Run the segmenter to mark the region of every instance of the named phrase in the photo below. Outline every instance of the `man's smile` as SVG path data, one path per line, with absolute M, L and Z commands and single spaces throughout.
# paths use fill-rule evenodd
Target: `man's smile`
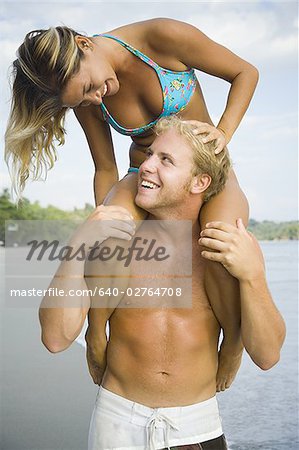
M 160 188 L 161 186 L 155 182 L 151 180 L 147 179 L 142 179 L 139 185 L 139 189 L 142 191 L 149 190 L 156 190 Z

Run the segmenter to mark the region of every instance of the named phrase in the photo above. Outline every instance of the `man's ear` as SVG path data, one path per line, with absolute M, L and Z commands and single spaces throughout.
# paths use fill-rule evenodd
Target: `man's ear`
M 200 175 L 194 176 L 192 182 L 191 189 L 191 193 L 198 194 L 204 192 L 210 185 L 212 180 L 209 174 L 201 174 Z

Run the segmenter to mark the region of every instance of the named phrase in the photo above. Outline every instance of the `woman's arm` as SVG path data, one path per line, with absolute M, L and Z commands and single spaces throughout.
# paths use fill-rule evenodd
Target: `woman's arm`
M 148 38 L 154 48 L 167 55 L 171 55 L 189 67 L 192 67 L 206 73 L 228 81 L 231 85 L 228 96 L 226 107 L 217 126 L 225 135 L 227 144 L 229 142 L 243 117 L 249 105 L 258 81 L 258 70 L 252 65 L 236 55 L 226 48 L 210 39 L 203 33 L 195 27 L 186 23 L 170 19 L 156 19 L 151 22 L 152 33 L 148 33 Z
M 94 189 L 96 206 L 102 204 L 105 197 L 112 187 L 118 180 L 118 172 L 114 152 L 112 139 L 109 125 L 100 118 L 98 106 L 91 105 L 87 107 L 79 107 L 75 109 L 75 114 L 85 133 L 94 163 L 95 167 L 94 184 Z

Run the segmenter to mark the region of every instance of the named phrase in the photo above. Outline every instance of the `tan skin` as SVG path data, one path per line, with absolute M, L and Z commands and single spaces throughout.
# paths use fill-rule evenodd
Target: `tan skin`
M 157 303 L 153 304 L 153 297 L 125 295 L 118 300 L 107 296 L 100 299 L 102 308 L 99 317 L 100 332 L 93 336 L 94 329 L 89 329 L 87 335 L 88 349 L 92 348 L 94 339 L 98 339 L 97 349 L 102 348 L 102 385 L 107 389 L 133 401 L 152 407 L 168 407 L 193 404 L 211 398 L 216 392 L 217 352 L 220 328 L 205 288 L 205 267 L 209 258 L 219 261 L 239 280 L 242 294 L 242 333 L 246 350 L 257 365 L 265 370 L 271 368 L 278 360 L 285 333 L 284 323 L 267 289 L 264 273 L 263 257 L 257 244 L 240 224 L 236 227 L 219 222 L 201 232 L 201 238 L 210 250 L 216 248 L 218 253 L 203 252 L 198 243 L 199 226 L 198 213 L 203 203 L 203 195 L 211 180 L 206 175 L 190 176 L 192 165 L 192 151 L 183 138 L 173 130 L 169 130 L 156 139 L 147 155 L 147 159 L 140 167 L 136 203 L 149 212 L 149 216 L 136 233 L 149 240 L 154 236 L 159 245 L 164 244 L 172 258 L 163 261 L 160 266 L 158 261 L 146 263 L 133 259 L 130 269 L 118 266 L 117 276 L 131 274 L 130 278 L 121 277 L 119 282 L 113 277 L 113 285 L 123 291 L 127 285 L 133 289 L 140 286 L 155 289 L 161 287 L 160 267 L 164 273 L 184 274 L 184 267 L 189 259 L 182 227 L 177 228 L 178 221 L 183 217 L 192 222 L 192 304 L 180 303 L 181 307 L 173 308 L 179 300 L 172 297 L 156 298 Z M 88 262 L 85 274 L 91 275 L 85 279 L 90 289 L 105 285 L 107 267 L 96 260 Z M 183 301 L 187 301 L 188 291 L 182 281 L 173 277 L 167 279 L 167 287 L 182 287 Z M 142 187 L 142 181 L 147 179 L 159 185 L 161 189 L 149 190 Z M 107 320 L 110 326 L 110 338 L 108 344 L 104 330 Z M 165 158 L 165 145 L 170 147 L 171 162 Z M 164 219 L 176 221 L 174 228 L 169 225 L 165 228 Z M 143 274 L 141 278 L 132 277 L 135 274 Z M 180 229 L 181 240 L 176 238 Z M 117 302 L 115 309 L 110 304 Z M 124 241 L 119 245 L 126 245 Z
M 218 352 L 217 351 L 220 327 L 212 309 L 204 287 L 204 267 L 206 263 L 201 256 L 196 236 L 194 240 L 192 285 L 193 303 L 192 308 L 166 309 L 134 307 L 121 308 L 128 301 L 132 301 L 132 297 L 124 297 L 117 309 L 102 309 L 99 317 L 101 330 L 105 329 L 106 320 L 109 320 L 111 335 L 108 345 L 106 339 L 105 333 L 97 333 L 98 347 L 106 350 L 99 354 L 104 356 L 101 366 L 106 368 L 102 372 L 102 385 L 109 390 L 131 400 L 152 407 L 165 407 L 190 405 L 208 399 L 215 395 Z M 97 282 L 95 278 L 89 278 L 87 282 L 88 288 L 94 288 Z M 87 343 L 92 339 L 92 331 L 88 330 Z M 143 298 L 143 302 L 150 302 L 151 298 Z M 133 279 L 129 286 L 134 288 L 135 284 Z M 167 286 L 173 286 L 171 280 Z M 167 248 L 171 249 L 168 243 Z
M 44 298 L 39 312 L 42 328 L 42 339 L 47 348 L 54 353 L 67 349 L 78 335 L 88 311 L 90 315 L 100 311 L 97 322 L 87 332 L 88 350 L 96 350 L 101 372 L 91 372 L 106 388 L 127 398 L 154 407 L 167 407 L 192 404 L 209 398 L 216 393 L 217 349 L 220 327 L 213 310 L 212 300 L 208 297 L 205 287 L 205 267 L 209 259 L 220 262 L 240 283 L 242 318 L 242 335 L 246 350 L 255 363 L 264 370 L 271 368 L 279 359 L 280 349 L 285 336 L 285 326 L 267 288 L 262 256 L 259 248 L 242 225 L 237 228 L 222 222 L 215 222 L 200 233 L 198 214 L 203 203 L 204 194 L 211 180 L 208 174 L 192 175 L 193 160 L 191 148 L 182 137 L 172 129 L 157 137 L 147 154 L 147 158 L 140 167 L 136 203 L 150 214 L 136 232 L 146 239 L 154 237 L 165 247 L 173 259 L 148 264 L 144 264 L 133 258 L 131 267 L 126 269 L 119 264 L 114 267 L 112 285 L 124 292 L 127 282 L 133 288 L 137 286 L 160 288 L 162 281 L 161 273 L 176 273 L 180 287 L 185 268 L 190 258 L 189 251 L 185 252 L 186 243 L 180 223 L 180 240 L 177 228 L 165 227 L 163 220 L 170 219 L 177 226 L 182 217 L 192 222 L 192 303 L 178 305 L 175 298 L 158 298 L 159 304 L 153 304 L 152 296 L 126 296 L 118 298 L 99 295 L 97 306 L 102 309 L 89 309 L 90 299 L 77 298 L 79 308 L 60 308 L 60 298 Z M 130 245 L 128 238 L 134 236 L 134 222 L 129 213 L 122 207 L 100 205 L 71 239 L 70 244 L 76 250 L 84 241 L 88 247 L 95 242 L 94 232 L 100 242 L 106 242 L 107 235 L 121 240 L 120 246 Z M 74 288 L 74 282 L 78 288 L 111 287 L 111 268 L 97 260 L 87 262 L 80 260 L 62 261 L 52 282 L 52 288 Z M 177 287 L 175 278 L 166 277 L 166 287 Z M 159 186 L 151 190 L 143 186 L 147 179 Z M 105 326 L 108 319 L 110 326 L 110 338 L 108 344 L 105 332 Z M 217 253 L 202 250 L 198 243 L 199 232 L 201 236 L 200 244 L 211 250 L 216 249 Z M 143 273 L 143 277 L 118 277 L 127 274 L 131 275 Z M 165 158 L 165 146 L 169 147 L 169 154 Z M 184 289 L 184 302 L 187 295 Z
M 110 331 L 110 338 L 106 351 L 107 363 L 102 383 L 105 388 L 129 399 L 153 407 L 163 407 L 193 404 L 215 396 L 218 352 L 217 347 L 220 329 L 206 292 L 204 282 L 204 274 L 206 262 L 201 255 L 201 248 L 197 243 L 199 233 L 198 212 L 202 204 L 204 192 L 211 180 L 207 175 L 189 177 L 193 167 L 192 152 L 182 136 L 171 130 L 159 137 L 154 143 L 146 161 L 141 165 L 138 193 L 136 202 L 150 213 L 146 227 L 142 224 L 136 234 L 149 241 L 154 237 L 157 241 L 157 246 L 163 245 L 171 257 L 163 262 L 153 261 L 149 263 L 133 259 L 129 269 L 130 277 L 127 281 L 128 287 L 150 287 L 154 290 L 163 286 L 163 279 L 159 277 L 160 267 L 166 274 L 173 273 L 184 276 L 184 269 L 180 271 L 187 263 L 190 253 L 186 249 L 186 239 L 177 240 L 178 229 L 183 234 L 183 226 L 165 227 L 163 219 L 179 220 L 181 216 L 192 222 L 192 295 L 182 280 L 172 277 L 167 279 L 166 286 L 175 289 L 181 287 L 182 298 L 139 296 L 124 295 L 115 309 L 106 307 L 112 302 L 109 298 L 104 298 L 106 308 L 99 312 L 103 331 L 105 322 L 109 319 Z M 103 274 L 103 265 L 96 260 L 88 262 L 87 271 L 89 275 Z M 160 190 L 152 191 L 142 189 L 141 182 L 148 177 L 162 186 Z M 106 281 L 104 277 L 91 276 L 86 278 L 87 286 L 92 289 Z M 171 163 L 165 158 L 163 152 L 165 145 L 170 146 Z M 102 334 L 102 346 L 106 347 L 106 338 Z M 91 340 L 91 329 L 87 335 L 87 341 Z M 127 273 L 126 268 L 122 267 L 122 274 Z M 178 299 L 183 301 L 178 308 Z M 137 278 L 133 274 L 143 274 Z M 177 194 L 173 195 L 173 188 Z
M 95 176 L 94 180 L 96 204 L 121 205 L 130 211 L 137 220 L 143 219 L 146 213 L 134 204 L 137 174 L 130 174 L 117 183 L 118 176 L 109 126 L 103 119 L 99 104 L 104 99 L 105 105 L 116 121 L 123 126 L 133 128 L 149 123 L 160 115 L 162 108 L 162 93 L 160 84 L 154 70 L 115 41 L 101 37 L 90 38 L 78 37 L 77 44 L 84 52 L 85 56 L 79 73 L 69 83 L 63 95 L 63 104 L 73 107 L 86 135 L 95 165 Z M 220 45 L 215 43 L 193 26 L 178 21 L 167 19 L 155 19 L 127 25 L 108 32 L 119 37 L 144 53 L 163 67 L 176 71 L 180 71 L 192 67 L 228 81 L 231 85 L 225 110 L 216 129 L 209 115 L 199 83 L 185 110 L 180 113 L 181 119 L 198 121 L 198 132 L 208 132 L 208 140 L 215 140 L 219 152 L 230 140 L 246 111 L 254 91 L 258 77 L 257 70 L 251 65 Z M 205 289 L 214 299 L 214 311 L 224 330 L 225 336 L 221 349 L 217 379 L 217 390 L 223 390 L 230 385 L 240 364 L 241 343 L 238 322 L 240 315 L 238 284 L 219 264 L 208 262 L 205 275 Z M 234 224 L 237 217 L 242 217 L 245 224 L 248 219 L 248 204 L 235 175 L 232 170 L 224 190 L 203 207 L 200 214 L 200 222 L 202 230 L 208 222 L 216 220 Z M 130 149 L 130 165 L 137 168 L 143 162 L 146 149 L 151 145 L 155 137 L 153 131 L 147 131 L 144 135 L 133 137 Z M 95 309 L 89 313 L 90 328 L 98 329 L 100 312 Z M 236 320 L 227 322 L 227 316 Z M 103 98 L 106 83 L 108 90 Z

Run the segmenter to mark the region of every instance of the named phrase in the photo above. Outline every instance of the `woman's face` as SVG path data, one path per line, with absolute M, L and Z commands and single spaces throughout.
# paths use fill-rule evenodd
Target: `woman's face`
M 79 72 L 76 73 L 67 83 L 62 94 L 62 98 L 63 106 L 73 108 L 80 106 L 101 105 L 103 97 L 114 95 L 119 89 L 119 82 L 113 69 L 107 60 L 103 58 L 96 46 L 91 49 L 89 48 L 84 50 L 84 57 L 81 59 Z

